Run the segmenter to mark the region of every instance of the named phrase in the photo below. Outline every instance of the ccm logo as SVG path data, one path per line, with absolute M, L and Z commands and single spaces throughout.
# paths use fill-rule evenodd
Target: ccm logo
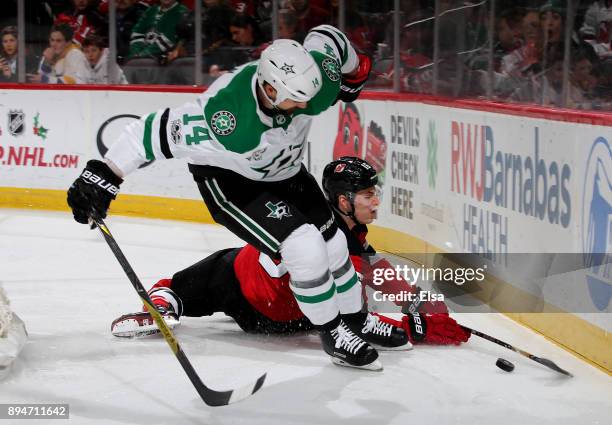
M 87 170 L 83 170 L 82 177 L 87 181 L 100 187 L 108 192 L 113 195 L 118 195 L 119 189 L 117 186 L 113 185 L 100 177 Z

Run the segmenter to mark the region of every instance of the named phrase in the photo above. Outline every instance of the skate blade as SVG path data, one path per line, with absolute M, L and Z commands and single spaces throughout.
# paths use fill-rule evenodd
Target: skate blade
M 337 365 L 342 366 L 373 371 L 382 371 L 383 369 L 382 363 L 377 359 L 367 365 L 359 366 L 351 364 L 341 359 L 335 357 L 331 357 L 332 362 Z
M 154 323 L 145 325 L 140 325 L 136 319 L 126 318 L 125 320 L 117 321 L 111 330 L 113 336 L 121 338 L 140 338 L 158 334 L 160 330 Z M 164 318 L 165 322 L 172 331 L 180 322 L 172 318 Z
M 406 344 L 400 346 L 392 347 L 383 346 L 375 344 L 369 344 L 373 347 L 378 351 L 408 351 L 413 349 L 413 344 L 408 341 L 407 340 Z

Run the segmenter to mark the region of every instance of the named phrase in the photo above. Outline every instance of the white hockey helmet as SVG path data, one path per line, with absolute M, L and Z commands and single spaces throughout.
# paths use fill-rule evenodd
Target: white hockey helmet
M 265 81 L 278 91 L 274 102 L 264 93 L 264 94 L 275 107 L 284 100 L 289 99 L 299 102 L 306 102 L 313 98 L 321 88 L 322 80 L 319 68 L 310 53 L 299 43 L 293 40 L 285 39 L 277 39 L 262 52 L 257 69 L 258 82 L 262 89 Z

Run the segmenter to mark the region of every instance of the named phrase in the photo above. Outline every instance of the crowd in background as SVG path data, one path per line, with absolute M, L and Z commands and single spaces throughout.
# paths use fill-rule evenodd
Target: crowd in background
M 434 0 L 400 0 L 400 70 L 393 67 L 393 0 L 345 0 L 344 30 L 357 49 L 373 57 L 375 66 L 369 82 L 370 89 L 391 89 L 395 73 L 400 73 L 401 91 L 457 97 L 492 97 L 500 100 L 589 109 L 612 110 L 612 0 L 574 0 L 575 14 L 568 13 L 566 0 L 496 0 L 495 23 L 491 29 L 489 14 L 491 2 L 450 0 L 440 0 L 437 22 L 432 18 L 436 13 Z M 26 67 L 28 81 L 44 83 L 132 83 L 193 84 L 195 53 L 195 0 L 116 0 L 116 63 L 111 63 L 108 47 L 108 0 L 43 0 L 26 2 Z M 257 58 L 272 39 L 272 1 L 203 0 L 201 20 L 203 70 L 207 83 L 236 66 Z M 339 0 L 279 0 L 278 37 L 302 41 L 308 29 L 320 24 L 339 25 Z M 0 81 L 16 81 L 18 40 L 16 0 L 4 0 L 0 19 L 2 43 L 0 54 Z M 569 92 L 562 101 L 564 66 L 567 39 L 569 43 Z M 434 49 L 435 23 L 438 27 L 438 46 Z M 490 49 L 490 29 L 493 33 L 494 46 Z M 438 65 L 434 71 L 434 56 Z

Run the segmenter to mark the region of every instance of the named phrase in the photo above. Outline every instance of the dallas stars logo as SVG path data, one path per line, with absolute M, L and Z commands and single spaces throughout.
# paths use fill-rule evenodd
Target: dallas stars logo
M 234 115 L 228 111 L 219 111 L 214 114 L 211 119 L 211 123 L 212 129 L 216 134 L 225 136 L 232 133 L 236 127 L 236 119 Z
M 271 212 L 266 216 L 269 218 L 274 218 L 280 220 L 285 217 L 291 217 L 292 215 L 290 211 L 288 206 L 282 201 L 277 202 L 276 204 L 270 201 L 268 201 L 265 205 Z
M 340 80 L 340 75 L 338 62 L 334 59 L 330 58 L 325 58 L 322 63 L 322 67 L 325 73 L 330 80 L 334 82 Z
M 284 125 L 287 121 L 287 117 L 285 115 L 281 114 L 278 114 L 274 116 L 274 119 L 276 123 L 276 125 L 280 126 Z
M 282 67 L 279 68 L 284 71 L 286 75 L 290 74 L 296 74 L 293 68 L 294 68 L 294 65 L 289 65 L 285 63 L 284 63 Z
M 38 136 L 42 138 L 44 140 L 46 140 L 47 133 L 48 129 L 44 128 L 43 126 L 39 126 L 39 114 L 38 112 L 34 118 L 34 122 L 33 133 Z
M 296 167 L 300 164 L 304 145 L 300 144 L 296 144 L 282 149 L 270 162 L 263 166 L 258 168 L 250 167 L 254 170 L 263 174 L 262 178 L 265 178 L 275 176 L 289 168 Z

